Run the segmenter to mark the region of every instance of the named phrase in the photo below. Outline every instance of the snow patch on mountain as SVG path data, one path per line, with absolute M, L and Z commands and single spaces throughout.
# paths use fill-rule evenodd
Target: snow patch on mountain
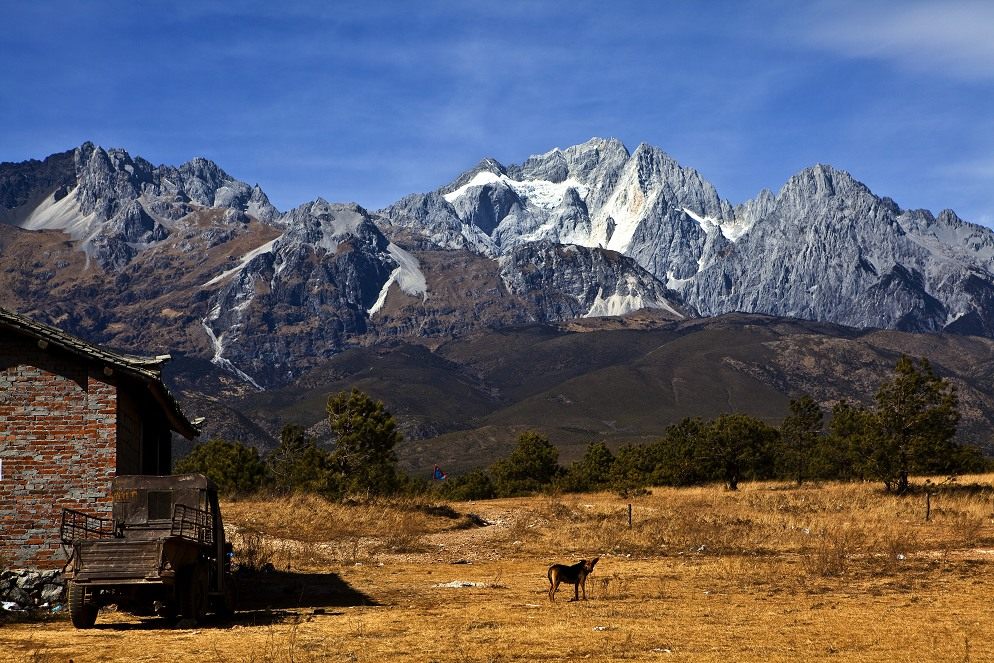
M 607 297 L 603 295 L 603 287 L 600 288 L 590 309 L 582 317 L 587 318 L 611 316 L 622 316 L 635 311 L 646 308 L 663 309 L 681 319 L 685 316 L 672 307 L 666 300 L 658 300 L 646 295 L 640 288 L 636 279 L 629 275 L 625 277 L 625 288 L 620 288 L 613 294 Z
M 444 195 L 443 198 L 451 204 L 464 195 L 470 189 L 484 186 L 488 184 L 499 182 L 506 178 L 489 171 L 480 171 L 468 182 L 451 192 Z
M 693 281 L 695 276 L 691 276 L 686 278 L 676 278 L 673 271 L 671 270 L 666 272 L 666 287 L 672 290 L 679 291 L 681 287 Z M 701 269 L 702 261 L 698 260 L 698 271 Z
M 595 237 L 603 239 L 598 242 L 608 249 L 624 253 L 628 250 L 637 229 L 645 217 L 646 211 L 655 201 L 658 192 L 645 193 L 637 183 L 633 182 L 630 186 L 617 188 L 595 220 L 590 245 L 597 245 L 592 241 Z
M 587 193 L 587 187 L 573 177 L 559 183 L 541 180 L 535 180 L 515 181 L 508 178 L 504 180 L 518 195 L 534 205 L 549 211 L 553 210 L 558 207 L 569 189 L 574 189 L 583 198 Z
M 382 287 L 375 302 L 367 311 L 370 316 L 381 310 L 385 303 L 390 288 L 395 282 L 405 294 L 414 296 L 421 295 L 423 301 L 427 301 L 427 283 L 426 278 L 420 267 L 419 261 L 411 254 L 395 244 L 389 243 L 387 251 L 398 265 L 392 272 Z
M 356 234 L 362 224 L 367 220 L 365 216 L 354 210 L 339 211 L 334 215 L 323 219 L 321 225 L 321 237 L 315 244 L 329 252 L 334 252 L 337 248 L 342 237 Z
M 375 302 L 367 311 L 368 315 L 372 316 L 380 310 L 381 310 L 386 300 L 387 295 L 391 286 L 395 283 L 402 268 L 398 267 L 392 271 L 389 277 L 382 287 Z
M 731 222 L 719 225 L 724 236 L 732 242 L 737 242 L 740 238 L 751 230 L 753 224 L 745 220 L 736 218 Z
M 261 392 L 265 389 L 261 386 L 250 376 L 236 367 L 231 361 L 223 357 L 224 347 L 223 340 L 225 335 L 223 332 L 220 337 L 216 335 L 208 323 L 220 317 L 220 307 L 215 306 L 206 318 L 200 321 L 212 345 L 214 352 L 213 356 L 210 361 L 215 365 L 225 368 L 253 386 Z
M 64 232 L 76 241 L 84 240 L 90 237 L 100 229 L 100 220 L 95 213 L 83 214 L 76 197 L 76 189 L 56 201 L 54 194 L 43 201 L 19 226 L 27 230 L 56 230 Z
M 705 234 L 710 234 L 720 228 L 720 221 L 711 217 L 703 216 L 698 214 L 692 210 L 684 207 L 680 210 L 698 223 Z
M 424 274 L 420 268 L 420 262 L 411 254 L 395 244 L 391 243 L 388 246 L 388 252 L 398 264 L 400 272 L 397 278 L 397 282 L 402 291 L 412 296 L 421 295 L 427 299 L 427 282 Z
M 750 230 L 754 222 L 746 219 L 736 218 L 730 221 L 725 221 L 710 216 L 702 215 L 687 207 L 681 207 L 681 211 L 688 215 L 692 219 L 698 223 L 705 234 L 710 234 L 717 230 L 721 232 L 724 237 L 733 242 L 735 242 Z
M 612 316 L 620 316 L 647 307 L 640 294 L 624 294 L 616 293 L 606 298 L 603 297 L 603 288 L 600 288 L 593 304 L 588 312 L 582 317 L 586 318 Z
M 574 189 L 583 197 L 587 195 L 588 189 L 584 184 L 574 178 L 570 178 L 562 182 L 554 182 L 543 180 L 516 180 L 504 175 L 485 170 L 476 173 L 470 181 L 449 193 L 444 194 L 443 198 L 451 204 L 473 189 L 492 184 L 501 183 L 511 188 L 517 195 L 533 205 L 548 211 L 556 209 L 562 201 L 568 189 Z
M 239 264 L 235 267 L 224 272 L 204 283 L 200 287 L 209 287 L 217 284 L 242 270 L 256 257 L 260 255 L 272 252 L 275 244 L 280 238 L 275 238 L 254 249 L 243 255 Z

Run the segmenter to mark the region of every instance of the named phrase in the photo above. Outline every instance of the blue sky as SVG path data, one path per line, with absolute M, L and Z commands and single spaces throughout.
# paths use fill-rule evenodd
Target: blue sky
M 846 169 L 880 195 L 889 195 L 904 207 L 951 208 L 968 220 L 994 225 L 994 2 L 919 2 L 395 2 L 22 2 L 14 0 L 0 6 L 0 162 L 39 158 L 90 140 L 106 147 L 122 147 L 155 163 L 179 164 L 197 155 L 212 158 L 236 178 L 261 185 L 281 210 L 320 196 L 377 209 L 411 192 L 435 189 L 488 155 L 508 164 L 597 136 L 618 137 L 632 149 L 643 141 L 660 147 L 713 182 L 722 196 L 737 204 L 766 187 L 776 190 L 796 171 L 818 162 Z

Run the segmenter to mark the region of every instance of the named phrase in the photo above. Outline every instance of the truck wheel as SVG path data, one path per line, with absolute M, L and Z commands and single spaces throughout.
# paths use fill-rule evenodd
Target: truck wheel
M 184 619 L 192 619 L 198 622 L 204 621 L 207 612 L 209 588 L 209 572 L 206 564 L 198 563 L 188 569 L 183 575 L 182 591 L 180 599 L 182 608 L 181 612 Z
M 235 615 L 236 595 L 235 579 L 232 574 L 226 573 L 224 579 L 224 593 L 216 599 L 216 614 L 223 619 L 229 620 Z
M 70 616 L 73 626 L 79 629 L 85 629 L 92 628 L 95 623 L 98 610 L 97 606 L 87 601 L 85 589 L 79 586 L 74 582 L 70 581 L 68 588 L 68 599 Z

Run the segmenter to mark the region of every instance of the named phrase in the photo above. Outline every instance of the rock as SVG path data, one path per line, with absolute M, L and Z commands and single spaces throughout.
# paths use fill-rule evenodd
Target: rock
M 44 585 L 39 595 L 41 602 L 50 604 L 54 604 L 61 600 L 63 596 L 65 588 L 64 585 L 49 583 Z
M 35 602 L 29 593 L 19 587 L 15 587 L 6 593 L 6 600 L 14 603 L 23 608 L 33 607 Z
M 433 587 L 438 588 L 484 588 L 488 587 L 488 583 L 458 580 L 445 583 L 434 584 Z
M 20 569 L 0 572 L 0 599 L 6 603 L 16 606 L 20 609 L 30 609 L 37 606 L 54 604 L 60 601 L 64 592 L 64 582 L 61 570 L 50 570 L 40 571 Z
M 501 275 L 511 292 L 532 301 L 543 322 L 557 322 L 582 317 L 621 315 L 643 308 L 665 309 L 676 319 L 686 317 L 674 293 L 668 291 L 665 285 L 628 257 L 605 249 L 558 245 L 550 242 L 540 242 L 520 246 L 500 259 Z

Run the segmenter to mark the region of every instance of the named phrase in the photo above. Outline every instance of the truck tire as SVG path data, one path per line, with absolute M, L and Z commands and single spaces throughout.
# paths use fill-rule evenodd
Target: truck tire
M 68 601 L 71 620 L 74 627 L 78 629 L 85 629 L 92 628 L 95 623 L 98 610 L 97 606 L 87 601 L 85 589 L 74 582 L 70 581 L 68 585 Z
M 207 611 L 209 595 L 209 571 L 206 564 L 198 562 L 187 569 L 182 575 L 182 581 L 180 587 L 181 593 L 180 598 L 181 612 L 183 619 L 191 619 L 201 623 L 205 618 Z
M 224 591 L 222 595 L 216 598 L 215 613 L 221 618 L 225 620 L 230 620 L 234 615 L 237 595 L 234 576 L 230 573 L 226 573 L 224 579 Z

